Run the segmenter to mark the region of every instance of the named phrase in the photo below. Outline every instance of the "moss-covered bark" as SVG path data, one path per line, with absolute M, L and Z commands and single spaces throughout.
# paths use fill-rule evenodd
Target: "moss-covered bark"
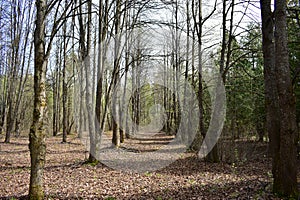
M 45 163 L 46 146 L 45 141 L 46 136 L 45 133 L 45 121 L 47 106 L 46 95 L 45 80 L 46 74 L 47 60 L 45 54 L 45 27 L 46 5 L 46 0 L 38 0 L 36 3 L 37 12 L 36 25 L 34 36 L 34 44 L 35 48 L 34 61 L 34 103 L 33 120 L 30 131 L 29 138 L 30 143 L 29 144 L 31 160 L 31 174 L 30 178 L 29 199 L 36 199 L 34 200 L 44 199 L 43 182 L 43 170 Z

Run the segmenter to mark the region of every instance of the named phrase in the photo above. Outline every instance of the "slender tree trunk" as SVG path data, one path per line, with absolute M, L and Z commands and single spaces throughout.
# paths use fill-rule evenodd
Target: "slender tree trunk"
M 136 89 L 134 98 L 135 106 L 135 111 L 134 109 L 135 115 L 135 122 L 137 126 L 135 126 L 135 132 L 137 133 L 139 132 L 139 128 L 141 121 L 140 122 L 141 110 L 141 105 L 140 101 L 141 97 L 140 79 L 142 74 L 141 73 L 141 53 L 142 55 L 141 48 L 141 41 L 140 34 L 137 39 L 137 44 L 138 48 L 136 54 L 137 54 L 135 58 L 136 59 L 135 72 L 135 85 L 134 85 Z
M 187 0 L 186 3 L 186 13 L 187 19 L 186 24 L 187 32 L 186 51 L 185 71 L 184 75 L 186 83 L 188 81 L 189 65 L 190 47 L 190 24 L 191 26 L 190 19 L 190 15 L 189 0 Z M 189 126 L 185 126 L 184 124 L 188 124 L 190 123 L 190 119 L 189 117 L 186 119 L 182 119 L 180 120 L 185 120 L 185 122 L 187 122 L 182 124 L 182 128 L 184 135 L 184 141 L 189 141 L 190 136 L 189 131 Z M 184 91 L 184 101 L 183 103 L 184 107 L 188 107 L 188 106 L 187 102 L 189 101 L 187 98 L 187 89 L 185 84 Z
M 53 92 L 53 115 L 52 128 L 53 136 L 56 136 L 58 131 L 57 128 L 57 103 L 58 105 L 57 99 L 57 95 L 58 91 L 57 93 L 58 83 L 59 85 L 58 80 L 58 74 L 59 72 L 58 65 L 57 65 L 55 69 L 54 75 Z M 58 58 L 56 59 L 58 60 Z M 56 62 L 58 63 L 58 61 Z
M 163 61 L 163 86 L 164 84 L 163 91 L 163 105 L 166 110 L 167 110 L 167 74 L 166 70 L 167 66 L 167 57 L 168 56 L 164 56 Z M 163 132 L 164 130 L 167 134 L 168 132 L 168 121 L 165 122 L 167 123 L 164 123 Z M 166 55 L 167 53 L 166 47 L 164 47 L 164 54 Z M 170 112 L 165 113 L 167 114 L 167 118 L 168 120 L 169 113 Z
M 114 55 L 114 68 L 112 77 L 113 81 L 112 83 L 114 89 L 117 85 L 119 80 L 120 62 L 120 42 L 121 44 L 119 33 L 120 35 L 121 21 L 121 0 L 117 0 L 116 2 L 115 23 L 115 44 Z M 115 118 L 113 118 L 119 114 L 117 114 L 118 110 L 117 105 L 116 98 L 112 98 L 112 126 L 113 132 L 112 143 L 115 147 L 119 147 L 120 145 L 120 136 L 118 130 L 119 130 L 117 122 Z
M 275 67 L 275 57 L 274 28 L 274 23 L 273 14 L 271 10 L 271 0 L 260 0 L 261 7 L 262 25 L 262 43 L 264 62 L 264 73 L 265 95 L 266 121 L 266 129 L 269 139 L 269 153 L 273 158 L 275 154 L 279 150 L 277 144 L 279 140 L 280 131 L 279 124 L 280 119 L 278 109 L 279 109 L 278 100 L 278 93 L 276 84 Z
M 136 98 L 135 91 L 136 81 L 136 77 L 135 56 L 132 56 L 132 71 L 131 69 L 132 73 L 131 76 L 132 78 L 131 83 L 132 87 L 132 91 L 131 91 L 133 95 L 132 94 L 131 103 L 132 105 L 131 106 L 133 123 L 136 123 Z M 135 135 L 136 133 L 136 128 L 133 124 L 131 128 L 132 135 Z
M 65 143 L 67 142 L 67 132 L 68 124 L 67 107 L 67 99 L 68 93 L 67 95 L 68 90 L 67 87 L 66 66 L 67 62 L 66 61 L 67 57 L 66 53 L 67 45 L 66 37 L 67 31 L 67 22 L 64 22 L 63 29 L 63 64 L 62 85 L 63 83 L 62 90 L 63 88 L 62 94 L 62 98 L 63 116 L 63 135 L 62 142 Z M 67 5 L 67 2 L 64 4 Z
M 84 122 L 85 124 L 84 117 L 84 92 L 83 83 L 84 85 L 83 81 L 84 80 L 83 78 L 84 74 L 83 72 L 83 68 L 81 65 L 79 71 L 80 75 L 79 74 L 80 79 L 80 91 L 79 114 L 79 120 L 78 137 L 81 138 L 83 137 Z
M 79 14 L 80 36 L 80 46 L 81 58 L 83 62 L 84 66 L 80 66 L 85 68 L 85 82 L 86 86 L 85 97 L 88 121 L 88 126 L 90 142 L 90 151 L 88 161 L 91 162 L 95 162 L 97 161 L 96 157 L 96 153 L 95 128 L 95 117 L 93 113 L 94 110 L 91 92 L 93 92 L 92 89 L 90 78 L 91 72 L 90 52 L 91 44 L 91 29 L 92 17 L 91 19 L 92 13 L 92 4 L 91 0 L 88 0 L 87 3 L 88 8 L 87 33 L 85 30 L 81 5 L 79 8 Z M 87 40 L 85 45 L 85 35 Z M 82 4 L 82 1 L 80 1 L 80 4 Z
M 4 77 L 2 88 L 3 88 L 2 97 L 1 99 L 2 103 L 0 106 L 1 106 L 1 110 L 0 125 L 0 134 L 4 133 L 3 132 L 4 126 L 6 115 L 6 88 L 5 90 L 7 83 L 7 78 Z
M 40 200 L 44 199 L 43 182 L 43 170 L 45 163 L 46 146 L 45 141 L 46 137 L 44 124 L 47 113 L 46 86 L 46 76 L 47 60 L 45 56 L 45 34 L 46 0 L 38 0 L 36 3 L 37 13 L 35 33 L 34 34 L 34 44 L 35 48 L 34 61 L 34 102 L 33 121 L 30 129 L 29 138 L 30 143 L 29 143 L 31 162 L 30 187 L 29 185 L 29 199 Z
M 6 117 L 6 128 L 5 143 L 9 143 L 10 142 L 11 134 L 13 127 L 13 121 L 14 121 L 12 116 L 13 114 L 13 100 L 14 86 L 13 88 L 14 77 L 10 78 L 9 89 L 8 88 L 7 101 L 8 111 Z
M 126 43 L 125 64 L 125 73 L 123 93 L 122 100 L 121 98 L 122 104 L 121 102 L 122 107 L 120 110 L 120 115 L 119 113 L 120 118 L 119 123 L 122 124 L 120 128 L 120 142 L 123 143 L 124 143 L 126 135 L 130 137 L 126 130 L 126 124 L 127 108 L 124 106 L 122 105 L 126 105 L 125 99 L 126 95 L 127 84 L 128 80 L 127 81 L 129 66 L 129 57 L 128 40 Z M 125 112 L 125 116 L 124 114 Z M 127 36 L 126 37 L 127 39 Z
M 62 108 L 62 75 L 62 71 L 63 49 L 61 43 L 60 39 L 58 43 L 59 47 L 59 53 L 58 68 L 57 86 L 57 110 L 56 125 L 56 129 L 58 134 L 61 130 L 61 128 L 62 122 L 61 124 L 62 112 L 61 114 Z
M 192 1 L 193 16 L 194 20 L 195 26 L 198 42 L 198 100 L 200 116 L 199 122 L 200 134 L 201 134 L 204 139 L 206 135 L 206 131 L 204 125 L 204 117 L 203 96 L 203 90 L 202 81 L 203 83 L 202 74 L 202 30 L 203 26 L 202 11 L 202 1 L 200 0 L 198 2 L 198 16 L 196 16 L 194 1 Z M 205 159 L 208 161 L 213 162 L 219 162 L 218 148 L 217 144 L 215 144 L 211 151 L 208 154 Z M 194 149 L 199 150 L 200 146 L 198 143 L 199 143 L 200 139 L 200 135 L 196 134 L 195 140 L 192 145 L 193 150 Z M 210 139 L 208 139 L 208 142 L 210 142 Z M 210 146 L 210 143 L 206 145 Z
M 95 111 L 95 119 L 96 135 L 98 131 L 99 138 L 98 136 L 99 141 L 100 141 L 102 133 L 104 132 L 103 127 L 101 127 L 101 118 L 102 106 L 103 86 L 103 81 L 104 65 L 104 61 L 105 55 L 104 57 L 106 45 L 105 38 L 106 40 L 106 23 L 105 16 L 109 13 L 103 13 L 105 12 L 103 2 L 103 0 L 99 0 L 99 19 L 98 42 L 98 53 L 97 74 L 96 94 Z

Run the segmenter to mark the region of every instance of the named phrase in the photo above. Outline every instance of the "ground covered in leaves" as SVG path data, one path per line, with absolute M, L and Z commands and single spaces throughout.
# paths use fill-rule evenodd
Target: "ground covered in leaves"
M 279 199 L 271 194 L 272 181 L 270 160 L 261 153 L 261 149 L 267 146 L 253 142 L 249 146 L 252 156 L 239 159 L 230 163 L 223 162 L 218 164 L 208 163 L 198 159 L 193 153 L 185 153 L 176 161 L 167 167 L 155 172 L 137 173 L 124 172 L 112 169 L 100 163 L 95 165 L 85 163 L 88 153 L 81 141 L 73 136 L 68 143 L 61 144 L 61 137 L 53 137 L 47 139 L 47 150 L 44 180 L 45 193 L 47 199 L 139 199 L 153 199 L 157 200 L 164 199 Z M 0 199 L 26 199 L 28 193 L 30 170 L 30 156 L 28 148 L 28 137 L 13 139 L 10 144 L 0 143 Z M 122 147 L 127 149 L 131 148 L 139 153 L 152 149 L 157 149 L 160 145 L 164 145 L 170 138 L 160 136 L 161 140 L 146 141 L 129 140 Z M 256 157 L 254 155 L 259 144 L 261 155 Z

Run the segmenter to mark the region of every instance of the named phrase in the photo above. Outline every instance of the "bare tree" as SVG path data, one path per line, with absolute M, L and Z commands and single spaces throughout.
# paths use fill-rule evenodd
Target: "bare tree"
M 47 65 L 50 54 L 52 43 L 57 32 L 65 18 L 64 16 L 68 16 L 71 11 L 68 10 L 72 2 L 68 3 L 63 11 L 61 16 L 58 15 L 59 6 L 58 5 L 54 16 L 54 20 L 49 41 L 46 43 L 45 33 L 46 25 L 46 18 L 50 10 L 57 5 L 58 1 L 54 1 L 47 5 L 45 0 L 38 0 L 36 3 L 36 16 L 34 36 L 34 45 L 35 49 L 34 54 L 34 100 L 33 117 L 29 135 L 29 145 L 31 161 L 31 168 L 29 192 L 29 199 L 44 199 L 43 180 L 43 174 L 45 162 L 46 149 L 46 145 L 45 141 L 46 137 L 46 132 L 45 127 L 47 115 L 46 83 L 46 77 Z
M 11 1 L 9 10 L 11 18 L 10 21 L 10 32 L 9 30 L 10 45 L 8 61 L 7 65 L 9 66 L 8 75 L 7 89 L 6 102 L 7 111 L 6 118 L 6 135 L 5 142 L 10 142 L 10 138 L 15 124 L 16 135 L 20 134 L 19 133 L 19 127 L 20 123 L 19 116 L 19 111 L 22 100 L 24 89 L 23 91 L 23 87 L 27 79 L 27 73 L 25 73 L 26 60 L 29 58 L 26 55 L 28 48 L 31 44 L 29 40 L 31 31 L 32 16 L 31 12 L 32 2 L 23 3 L 19 1 Z M 22 17 L 25 15 L 29 17 L 26 18 Z
M 43 170 L 45 162 L 46 147 L 45 140 L 46 135 L 45 128 L 45 120 L 47 112 L 47 108 L 46 93 L 45 83 L 47 64 L 47 60 L 45 52 L 45 30 L 46 14 L 47 6 L 45 0 L 40 0 L 36 2 L 37 15 L 36 22 L 36 26 L 34 36 L 34 44 L 35 48 L 34 61 L 34 97 L 34 105 L 33 120 L 29 136 L 30 143 L 29 144 L 31 159 L 31 171 L 30 178 L 29 199 L 44 199 L 43 182 Z
M 65 20 L 63 27 L 63 61 L 62 80 L 63 84 L 62 89 L 63 89 L 62 96 L 63 118 L 63 137 L 62 141 L 63 143 L 67 142 L 68 117 L 69 117 L 67 111 L 67 100 L 68 96 L 67 79 L 66 71 L 67 65 L 67 47 L 68 43 L 67 38 L 67 20 Z M 65 6 L 67 6 L 67 1 L 65 1 Z
M 121 31 L 120 32 L 121 26 L 121 0 L 117 0 L 116 2 L 115 11 L 115 18 L 114 27 L 115 33 L 114 38 L 115 36 L 114 53 L 114 67 L 112 77 L 112 81 L 113 87 L 114 89 L 117 85 L 120 77 L 120 53 L 121 35 L 120 37 Z M 117 105 L 116 98 L 113 98 L 112 103 L 112 122 L 113 134 L 112 143 L 117 147 L 119 147 L 120 143 L 120 136 L 118 130 L 118 123 L 114 117 L 117 116 Z

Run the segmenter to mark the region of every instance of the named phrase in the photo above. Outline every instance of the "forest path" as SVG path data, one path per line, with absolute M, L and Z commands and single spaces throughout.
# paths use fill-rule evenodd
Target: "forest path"
M 126 150 L 138 152 L 138 153 L 143 152 L 152 152 L 157 150 L 161 148 L 162 146 L 167 145 L 176 137 L 173 135 L 169 135 L 163 132 L 158 133 L 148 132 L 144 132 L 134 136 L 134 137 L 129 139 L 125 139 L 125 142 L 121 144 L 121 148 L 123 148 Z

